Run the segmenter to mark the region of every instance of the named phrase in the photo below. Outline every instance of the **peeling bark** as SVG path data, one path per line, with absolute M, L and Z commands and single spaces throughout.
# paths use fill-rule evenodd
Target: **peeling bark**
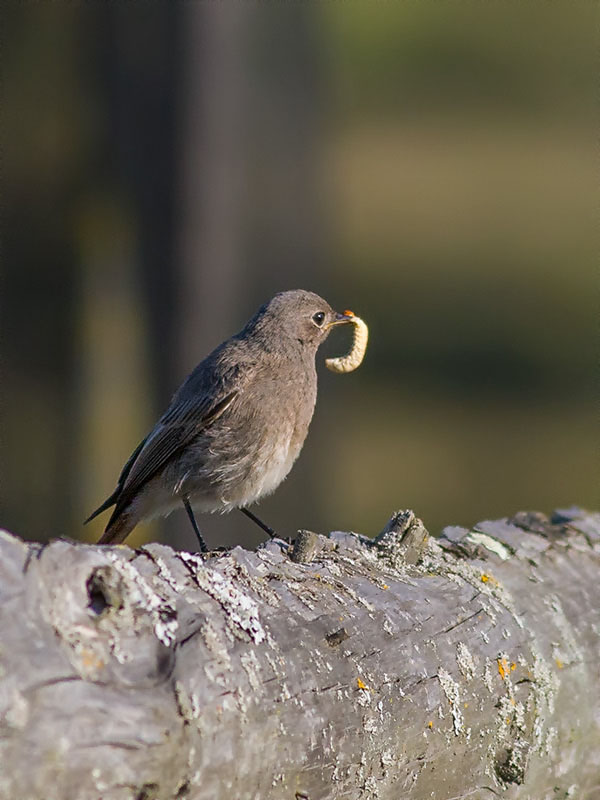
M 377 540 L 340 532 L 323 537 L 304 532 L 296 549 L 276 539 L 253 553 L 239 548 L 204 558 L 154 543 L 135 552 L 126 547 L 98 547 L 57 540 L 46 546 L 27 544 L 7 533 L 0 534 L 0 797 L 12 800 L 251 799 L 323 800 L 345 798 L 454 800 L 458 798 L 589 799 L 600 797 L 600 612 L 599 608 L 600 516 L 573 509 L 552 515 L 528 514 L 476 525 L 472 530 L 448 527 L 439 540 L 432 539 L 411 512 L 397 513 Z

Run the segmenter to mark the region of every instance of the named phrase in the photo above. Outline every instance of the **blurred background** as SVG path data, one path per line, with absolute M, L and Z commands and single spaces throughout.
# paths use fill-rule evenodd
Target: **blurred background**
M 525 509 L 545 510 L 572 504 L 597 506 L 596 264 L 596 9 L 592 3 L 460 3 L 404 0 L 397 3 L 14 3 L 4 9 L 2 154 L 3 234 L 0 360 L 2 371 L 1 525 L 28 539 L 98 538 L 107 516 L 84 528 L 81 521 L 112 491 L 123 463 L 163 410 L 183 377 L 219 342 L 239 329 L 265 299 L 286 288 L 314 289 L 338 309 L 351 308 L 370 324 L 371 340 L 366 360 L 358 372 L 337 377 L 322 367 L 325 356 L 346 352 L 351 334 L 338 330 L 318 356 L 321 396 L 302 458 L 278 492 L 254 510 L 285 537 L 302 527 L 322 532 L 340 528 L 375 535 L 396 508 L 413 508 L 434 534 L 445 524 L 468 524 Z M 208 544 L 257 544 L 263 536 L 241 513 L 199 518 Z M 181 548 L 197 546 L 183 512 L 166 521 L 139 527 L 129 541 L 134 545 L 160 535 Z

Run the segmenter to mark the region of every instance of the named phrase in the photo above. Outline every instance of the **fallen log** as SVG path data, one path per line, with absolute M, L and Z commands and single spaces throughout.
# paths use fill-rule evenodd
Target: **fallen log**
M 457 798 L 587 799 L 600 798 L 600 516 L 573 509 L 552 514 L 521 513 L 510 519 L 480 523 L 470 530 L 450 526 L 434 540 L 411 512 L 397 512 L 376 540 L 338 531 L 326 537 L 302 531 L 293 547 L 277 539 L 251 553 L 240 548 L 203 557 L 152 543 L 135 552 L 127 547 L 100 547 L 59 540 L 44 546 L 24 542 L 7 533 L 0 534 L 0 797 L 12 800 L 216 800 L 372 798 L 453 800 Z

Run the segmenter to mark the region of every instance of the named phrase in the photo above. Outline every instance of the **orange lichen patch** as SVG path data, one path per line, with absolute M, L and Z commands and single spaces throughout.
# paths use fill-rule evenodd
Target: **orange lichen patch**
M 517 666 L 515 662 L 512 662 L 510 667 L 511 671 L 515 671 L 516 667 Z
M 507 660 L 502 658 L 497 658 L 498 667 L 498 671 L 502 679 L 505 680 L 509 673 L 510 669 Z
M 86 671 L 97 670 L 105 666 L 104 662 L 90 649 L 81 649 L 81 665 Z
M 427 724 L 427 727 L 430 729 L 434 728 L 433 727 L 433 721 L 429 721 Z
M 486 573 L 482 573 L 480 578 L 482 583 L 488 583 L 488 582 L 495 586 L 499 585 L 498 581 L 491 575 Z
M 556 658 L 555 660 L 556 666 L 557 664 L 558 669 L 562 669 L 564 665 L 562 661 L 560 659 Z
M 357 685 L 359 689 L 364 690 L 368 690 L 368 688 L 364 682 L 359 678 L 357 678 Z
M 469 703 L 467 702 L 464 703 L 464 708 L 468 708 L 469 707 Z
M 383 584 L 382 587 L 385 590 L 389 589 L 389 586 L 387 584 Z

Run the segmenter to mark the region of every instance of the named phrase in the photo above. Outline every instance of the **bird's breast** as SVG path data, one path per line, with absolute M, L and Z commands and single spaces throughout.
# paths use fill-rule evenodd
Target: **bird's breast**
M 316 397 L 316 381 L 290 381 L 284 389 L 280 386 L 275 398 L 265 399 L 265 408 L 271 407 L 271 413 L 265 413 L 263 421 L 263 445 L 256 454 L 249 478 L 253 485 L 253 499 L 256 500 L 273 492 L 287 476 L 300 453 L 307 435 L 314 410 Z

